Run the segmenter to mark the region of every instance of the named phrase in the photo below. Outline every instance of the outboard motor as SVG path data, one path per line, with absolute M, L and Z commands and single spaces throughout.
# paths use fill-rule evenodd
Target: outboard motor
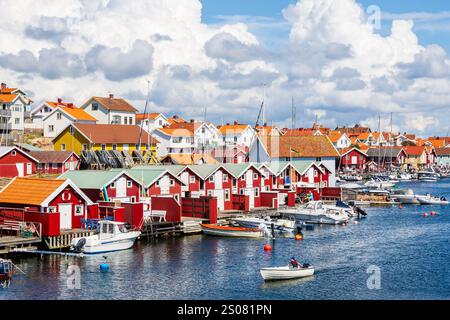
M 74 251 L 80 253 L 82 252 L 82 250 L 86 243 L 86 239 L 85 238 L 81 238 L 73 248 Z

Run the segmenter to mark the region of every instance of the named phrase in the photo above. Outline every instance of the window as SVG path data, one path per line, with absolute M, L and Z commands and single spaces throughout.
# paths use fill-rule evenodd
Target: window
M 253 174 L 253 179 L 256 180 L 258 179 L 258 174 L 256 173 Z
M 77 216 L 83 216 L 83 205 L 76 205 L 75 208 L 74 212 L 75 211 L 74 215 Z
M 139 144 L 136 144 L 135 146 L 135 150 L 140 150 L 140 148 Z
M 93 111 L 97 111 L 99 108 L 99 107 L 98 103 L 92 103 L 92 109 Z
M 214 182 L 214 177 L 212 174 L 209 178 L 209 182 Z
M 175 143 L 181 143 L 182 141 L 182 137 L 174 137 L 173 139 L 172 137 L 172 142 Z
M 61 144 L 61 151 L 66 151 L 66 144 Z
M 245 179 L 245 175 L 242 175 L 240 178 L 241 181 L 244 181 Z
M 223 176 L 223 180 L 224 182 L 228 182 L 228 174 L 224 174 Z
M 195 176 L 191 175 L 189 178 L 190 183 L 195 183 Z
M 48 128 L 49 132 L 54 132 L 54 125 L 49 125 Z
M 65 164 L 65 168 L 68 169 L 69 169 L 70 165 L 69 162 L 66 162 Z
M 229 201 L 230 199 L 230 190 L 226 189 L 225 190 L 225 201 Z
M 174 194 L 174 198 L 178 203 L 179 201 L 179 196 L 177 193 L 175 196 Z
M 57 120 L 61 120 L 62 118 L 62 114 L 63 113 L 59 112 L 57 114 Z
M 127 125 L 128 123 L 128 118 L 126 117 L 124 117 L 124 124 Z
M 317 157 L 316 160 L 318 162 L 322 161 L 321 157 Z
M 58 164 L 56 163 L 52 163 L 52 167 L 53 169 L 57 169 L 58 168 Z
M 37 170 L 42 170 L 42 164 L 37 164 Z
M 82 145 L 83 151 L 87 151 L 88 149 L 88 148 L 87 144 L 84 144 Z
M 112 150 L 117 150 L 117 144 L 113 144 L 112 146 Z
M 56 211 L 56 207 L 54 206 L 50 207 L 48 207 L 47 210 L 48 213 L 55 213 Z
M 208 190 L 207 195 L 211 197 L 212 195 L 212 190 Z
M 104 144 L 101 145 L 101 150 L 104 151 L 106 150 L 106 145 Z
M 314 170 L 314 177 L 318 177 L 318 170 Z
M 234 142 L 238 142 L 236 141 L 238 140 L 236 136 L 234 138 Z
M 110 187 L 113 189 L 115 189 L 115 183 L 114 182 L 110 184 Z
M 17 153 L 14 149 L 11 153 L 12 156 L 16 156 Z
M 255 188 L 255 197 L 259 197 L 259 188 Z
M 49 164 L 47 163 L 45 163 L 45 169 L 49 169 Z
M 70 134 L 73 135 L 74 133 L 74 128 L 71 126 L 69 130 Z
M 20 124 L 20 118 L 15 118 L 15 122 L 16 126 L 18 124 Z
M 237 185 L 237 179 L 233 179 L 233 187 L 236 187 Z
M 133 181 L 129 180 L 127 182 L 127 188 L 132 188 L 132 182 Z
M 131 117 L 129 117 L 129 124 L 132 125 L 133 123 L 133 118 Z
M 244 195 L 244 190 L 242 187 L 239 191 L 240 195 Z
M 158 179 L 156 182 L 156 186 L 159 186 L 160 185 L 160 181 Z
M 175 185 L 175 180 L 174 179 L 170 179 L 170 185 L 173 186 Z
M 130 198 L 132 203 L 135 203 L 136 201 L 136 196 L 133 196 Z
M 116 115 L 115 114 L 112 118 L 111 124 L 121 124 L 121 116 Z

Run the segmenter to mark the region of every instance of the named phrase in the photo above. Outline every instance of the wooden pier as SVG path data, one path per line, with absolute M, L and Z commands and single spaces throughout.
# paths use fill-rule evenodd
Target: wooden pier
M 62 249 L 69 248 L 73 239 L 75 238 L 84 237 L 90 236 L 94 234 L 95 230 L 77 229 L 73 229 L 69 230 L 61 230 L 61 234 L 59 236 L 49 237 L 44 238 L 45 243 L 50 250 L 58 249 Z

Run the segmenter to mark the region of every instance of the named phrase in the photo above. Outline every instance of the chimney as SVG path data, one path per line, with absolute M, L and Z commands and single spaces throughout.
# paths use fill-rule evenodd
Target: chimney
M 62 103 L 62 99 L 60 98 L 57 99 L 59 105 L 60 104 Z
M 173 118 L 174 119 L 178 119 L 179 118 L 178 115 L 174 115 Z
M 231 125 L 229 124 L 231 123 L 226 123 L 227 126 Z
M 5 90 L 7 87 L 6 83 L 1 83 L 1 90 Z
M 109 94 L 109 98 L 112 99 L 114 98 L 114 94 Z
M 67 106 L 68 108 L 72 108 L 73 110 L 74 106 L 73 103 L 69 103 Z
M 238 125 L 238 121 L 234 121 L 234 125 Z
M 190 123 L 192 124 L 196 121 L 194 119 L 190 119 Z

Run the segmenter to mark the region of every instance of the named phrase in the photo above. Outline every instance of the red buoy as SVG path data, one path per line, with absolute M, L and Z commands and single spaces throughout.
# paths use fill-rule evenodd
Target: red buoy
M 430 212 L 431 216 L 435 216 L 438 214 L 436 212 L 432 211 Z
M 272 246 L 268 243 L 266 243 L 264 247 L 264 251 L 271 251 L 272 250 Z
M 424 217 L 428 217 L 428 213 L 424 213 L 423 215 Z

